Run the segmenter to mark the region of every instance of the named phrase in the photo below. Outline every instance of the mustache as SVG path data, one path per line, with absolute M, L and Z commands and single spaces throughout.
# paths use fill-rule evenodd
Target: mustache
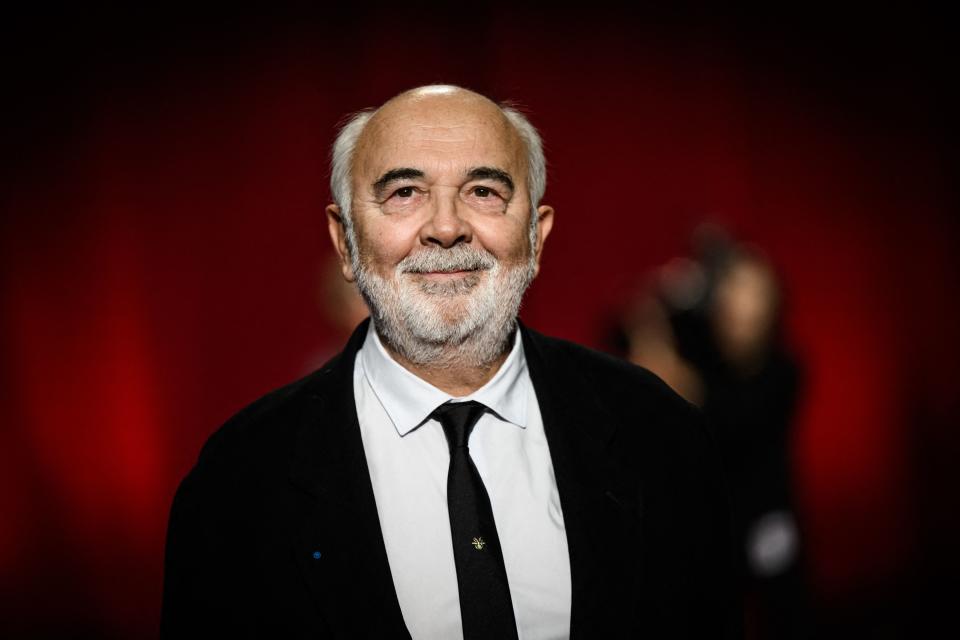
M 493 269 L 497 264 L 497 259 L 487 251 L 464 244 L 457 244 L 449 249 L 437 248 L 425 249 L 400 261 L 397 266 L 398 272 L 404 273 L 446 272 L 486 270 Z

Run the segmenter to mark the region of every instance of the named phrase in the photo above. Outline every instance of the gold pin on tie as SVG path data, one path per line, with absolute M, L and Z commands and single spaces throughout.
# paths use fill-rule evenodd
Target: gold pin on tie
M 472 545 L 478 550 L 482 550 L 486 544 L 485 540 L 481 537 L 475 537 L 472 541 Z

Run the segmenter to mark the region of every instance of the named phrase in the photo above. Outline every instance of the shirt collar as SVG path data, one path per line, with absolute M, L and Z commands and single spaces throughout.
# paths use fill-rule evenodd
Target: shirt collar
M 372 321 L 359 354 L 365 375 L 372 389 L 400 435 L 404 436 L 425 422 L 431 413 L 440 405 L 450 400 L 461 401 L 475 400 L 487 406 L 498 418 L 522 428 L 526 428 L 527 420 L 528 394 L 530 390 L 530 380 L 519 329 L 514 332 L 514 344 L 507 358 L 493 377 L 482 387 L 466 397 L 455 397 L 437 388 L 413 374 L 398 363 L 386 352 Z

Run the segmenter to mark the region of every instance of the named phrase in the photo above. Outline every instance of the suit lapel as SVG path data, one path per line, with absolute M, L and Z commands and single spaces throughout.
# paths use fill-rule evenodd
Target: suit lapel
M 640 501 L 637 481 L 616 464 L 608 449 L 619 425 L 614 415 L 591 395 L 587 381 L 588 372 L 579 371 L 569 357 L 538 334 L 521 327 L 530 374 L 539 403 L 558 487 L 567 535 L 572 580 L 571 637 L 605 637 L 604 630 L 628 629 L 631 616 L 629 600 L 636 575 L 634 558 L 640 545 L 639 532 Z
M 355 637 L 359 625 L 368 630 L 370 637 L 410 637 L 403 621 L 390 570 L 356 413 L 353 389 L 354 360 L 362 344 L 368 325 L 368 320 L 355 331 L 342 354 L 321 371 L 310 393 L 310 408 L 306 411 L 299 432 L 290 472 L 290 480 L 301 492 L 301 499 L 297 502 L 294 547 L 298 562 L 325 620 L 342 636 Z

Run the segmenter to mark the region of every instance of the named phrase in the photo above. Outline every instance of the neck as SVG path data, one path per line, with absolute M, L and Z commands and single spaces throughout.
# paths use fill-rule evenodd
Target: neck
M 507 340 L 499 354 L 489 362 L 481 364 L 470 362 L 468 358 L 464 358 L 458 347 L 446 347 L 437 358 L 427 363 L 413 362 L 381 336 L 381 342 L 389 355 L 399 364 L 418 377 L 447 393 L 456 397 L 466 396 L 476 391 L 492 379 L 508 357 L 512 344 L 512 340 Z

